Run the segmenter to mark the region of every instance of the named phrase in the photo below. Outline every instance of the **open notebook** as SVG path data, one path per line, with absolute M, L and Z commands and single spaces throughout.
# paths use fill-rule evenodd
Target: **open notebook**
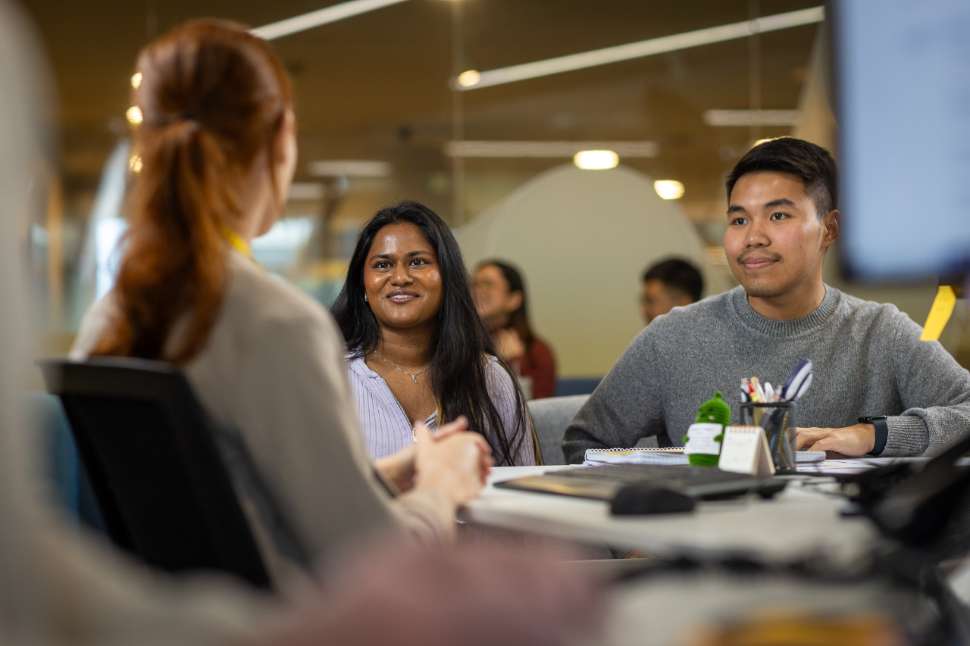
M 688 459 L 683 447 L 668 447 L 664 448 L 624 448 L 602 449 L 587 449 L 584 464 L 589 465 L 616 464 L 688 465 Z M 796 456 L 797 463 L 807 463 L 820 462 L 825 459 L 825 451 L 797 451 Z
M 670 447 L 666 448 L 623 448 L 601 449 L 587 449 L 584 464 L 588 465 L 611 464 L 654 464 L 667 465 L 688 464 L 688 459 L 682 447 Z

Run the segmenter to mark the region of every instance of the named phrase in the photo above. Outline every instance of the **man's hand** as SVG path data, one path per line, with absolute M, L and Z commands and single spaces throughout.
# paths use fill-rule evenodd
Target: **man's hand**
M 819 428 L 815 427 L 797 428 L 797 449 L 801 450 L 824 451 L 852 457 L 864 456 L 872 451 L 875 445 L 875 428 L 872 424 L 862 423 L 842 428 Z

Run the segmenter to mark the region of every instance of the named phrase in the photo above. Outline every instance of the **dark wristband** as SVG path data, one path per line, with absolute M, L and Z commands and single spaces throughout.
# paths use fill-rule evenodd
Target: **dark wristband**
M 888 429 L 887 418 L 884 416 L 869 416 L 858 418 L 859 423 L 868 423 L 873 425 L 875 429 L 875 436 L 874 447 L 870 455 L 880 455 L 885 448 L 888 438 Z

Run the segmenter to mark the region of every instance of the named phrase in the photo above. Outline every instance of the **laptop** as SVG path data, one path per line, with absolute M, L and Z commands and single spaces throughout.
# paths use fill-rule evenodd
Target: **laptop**
M 679 491 L 696 499 L 722 499 L 755 492 L 768 498 L 784 488 L 786 480 L 772 477 L 761 477 L 724 471 L 715 468 L 678 465 L 612 464 L 548 471 L 542 474 L 511 479 L 496 483 L 494 487 L 599 500 L 610 501 L 621 487 L 633 484 L 652 484 Z

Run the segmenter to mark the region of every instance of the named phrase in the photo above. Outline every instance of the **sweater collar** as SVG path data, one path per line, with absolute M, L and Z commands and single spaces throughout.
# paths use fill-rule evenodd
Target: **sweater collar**
M 776 320 L 767 318 L 761 315 L 752 308 L 748 301 L 745 290 L 740 285 L 730 292 L 730 301 L 735 312 L 745 326 L 764 335 L 776 337 L 793 337 L 814 330 L 824 323 L 836 309 L 841 299 L 841 291 L 825 284 L 825 295 L 820 305 L 812 312 L 803 318 L 791 320 Z

